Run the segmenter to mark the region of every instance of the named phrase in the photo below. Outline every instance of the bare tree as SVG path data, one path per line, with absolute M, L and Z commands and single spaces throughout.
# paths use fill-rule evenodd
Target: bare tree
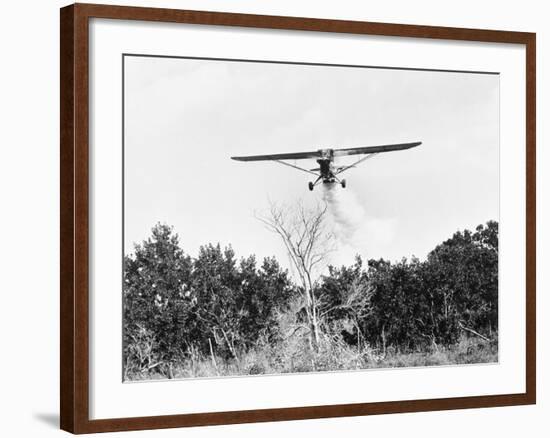
M 319 307 L 314 292 L 315 283 L 322 267 L 322 263 L 334 248 L 334 235 L 327 230 L 326 221 L 327 205 L 318 204 L 310 208 L 305 207 L 303 203 L 300 201 L 292 206 L 281 206 L 271 202 L 268 213 L 256 216 L 269 230 L 277 234 L 283 242 L 288 253 L 292 265 L 302 286 L 305 303 L 305 309 L 310 332 L 310 344 L 313 350 L 317 351 L 319 343 Z
M 363 320 L 372 312 L 372 306 L 371 301 L 374 291 L 368 283 L 359 277 L 354 279 L 348 287 L 340 291 L 339 304 L 331 307 L 322 306 L 323 310 L 321 314 L 322 319 L 332 312 L 337 311 L 344 315 L 340 319 L 344 322 L 351 323 L 357 334 L 357 342 L 359 351 L 361 351 L 361 347 L 366 345 L 365 336 L 359 323 Z

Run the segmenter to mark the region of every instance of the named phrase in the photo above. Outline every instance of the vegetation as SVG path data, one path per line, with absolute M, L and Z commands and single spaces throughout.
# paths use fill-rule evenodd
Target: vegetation
M 124 341 L 125 379 L 171 378 L 359 369 L 378 367 L 416 366 L 490 362 L 497 361 L 498 319 L 498 223 L 491 221 L 471 231 L 456 232 L 451 238 L 437 246 L 424 261 L 414 259 L 393 263 L 383 260 L 364 260 L 358 256 L 352 266 L 330 267 L 324 275 L 315 275 L 316 261 L 324 258 L 331 248 L 330 237 L 322 226 L 322 210 L 297 210 L 296 216 L 278 216 L 282 211 L 274 207 L 268 216 L 261 218 L 268 228 L 279 234 L 288 249 L 294 253 L 298 283 L 271 257 L 258 262 L 254 256 L 238 259 L 231 248 L 209 244 L 203 245 L 195 259 L 185 254 L 173 229 L 159 223 L 153 228 L 151 237 L 135 247 L 135 252 L 125 258 L 124 287 Z

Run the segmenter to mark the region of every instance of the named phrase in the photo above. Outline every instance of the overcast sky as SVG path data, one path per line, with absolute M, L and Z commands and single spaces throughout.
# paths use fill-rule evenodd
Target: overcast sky
M 301 198 L 307 204 L 325 199 L 321 185 L 311 193 L 306 185 L 312 176 L 272 162 L 235 162 L 229 156 L 274 153 L 419 141 L 424 142 L 420 147 L 404 151 L 380 154 L 346 173 L 347 189 L 336 188 L 331 194 L 338 202 L 338 211 L 331 211 L 329 226 L 339 226 L 334 220 L 348 212 L 354 229 L 350 239 L 339 239 L 340 251 L 332 256 L 333 263 L 349 263 L 357 251 L 365 257 L 395 260 L 414 255 L 423 259 L 432 248 L 456 231 L 498 218 L 499 75 L 237 62 L 126 56 L 125 61 L 125 253 L 131 253 L 134 243 L 149 237 L 151 227 L 159 221 L 174 226 L 184 250 L 193 257 L 202 243 L 231 244 L 239 257 L 254 254 L 259 258 L 274 255 L 288 268 L 288 260 L 281 242 L 254 218 L 254 212 L 266 210 L 269 201 L 292 203 Z M 295 162 L 308 168 L 318 167 L 313 159 Z M 347 157 L 339 162 L 350 162 L 354 157 Z

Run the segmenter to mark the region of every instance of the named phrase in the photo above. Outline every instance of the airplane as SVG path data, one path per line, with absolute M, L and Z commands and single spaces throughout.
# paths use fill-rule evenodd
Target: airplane
M 273 161 L 317 176 L 316 181 L 307 183 L 311 192 L 318 183 L 328 184 L 339 183 L 344 189 L 346 186 L 346 180 L 337 176 L 349 169 L 354 167 L 379 153 L 404 150 L 419 146 L 421 142 L 406 143 L 361 147 L 337 149 L 328 148 L 315 151 L 264 155 L 241 156 L 231 157 L 234 160 L 247 162 L 250 161 Z M 319 165 L 319 168 L 307 169 L 284 161 L 282 160 L 289 160 L 310 159 L 314 157 Z M 367 154 L 353 163 L 348 165 L 337 167 L 334 164 L 334 158 L 343 156 L 354 155 L 362 155 Z

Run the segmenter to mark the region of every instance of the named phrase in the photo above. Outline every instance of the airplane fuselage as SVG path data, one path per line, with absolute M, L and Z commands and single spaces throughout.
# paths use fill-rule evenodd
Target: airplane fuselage
M 335 177 L 333 169 L 333 161 L 334 157 L 333 153 L 333 149 L 322 149 L 318 151 L 322 157 L 316 160 L 319 165 L 319 169 L 320 177 L 324 183 L 335 183 Z
M 317 162 L 319 165 L 319 170 L 321 178 L 324 184 L 325 183 L 331 183 L 335 181 L 334 176 L 333 170 L 332 161 L 331 159 L 318 159 Z

